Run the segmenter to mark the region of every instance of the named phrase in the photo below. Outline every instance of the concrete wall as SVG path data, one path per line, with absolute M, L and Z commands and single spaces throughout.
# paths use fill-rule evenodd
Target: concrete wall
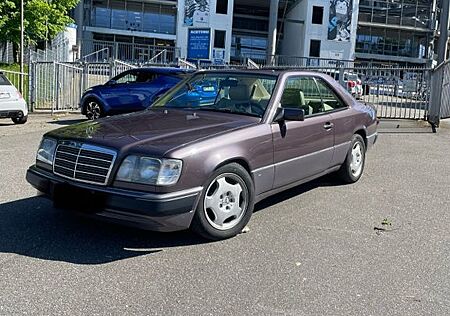
M 228 0 L 228 12 L 226 15 L 222 14 L 216 14 L 216 0 L 209 0 L 209 19 L 208 23 L 200 24 L 195 24 L 192 26 L 185 26 L 184 20 L 185 0 L 180 0 L 178 1 L 176 46 L 181 48 L 181 58 L 187 58 L 188 34 L 189 28 L 209 28 L 211 31 L 210 54 L 210 58 L 212 61 L 213 54 L 214 34 L 214 30 L 221 30 L 226 31 L 225 46 L 225 61 L 229 63 L 230 57 L 230 53 L 232 34 L 232 21 L 234 0 Z
M 281 54 L 294 56 L 309 57 L 310 40 L 313 39 L 321 40 L 321 47 L 320 58 L 326 58 L 353 60 L 355 57 L 355 50 L 358 15 L 359 0 L 353 0 L 353 5 L 351 29 L 351 37 L 349 42 L 341 42 L 332 40 L 328 40 L 328 27 L 330 4 L 330 0 L 302 0 L 287 14 L 287 19 L 298 20 L 304 21 L 304 24 L 290 22 L 286 22 L 284 38 L 281 49 Z M 313 6 L 324 6 L 323 21 L 321 25 L 311 23 L 312 19 Z

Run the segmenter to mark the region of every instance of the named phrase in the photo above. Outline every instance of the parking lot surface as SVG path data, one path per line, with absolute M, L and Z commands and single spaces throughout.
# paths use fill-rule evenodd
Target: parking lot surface
M 18 127 L 4 119 L 0 124 L 0 315 L 23 314 L 94 315 L 114 314 L 216 315 L 450 315 L 450 129 L 442 127 L 437 134 L 422 132 L 395 133 L 395 126 L 380 135 L 378 143 L 368 155 L 365 173 L 357 184 L 343 186 L 330 175 L 260 202 L 249 224 L 250 231 L 228 240 L 217 242 L 207 242 L 188 232 L 170 233 L 155 233 L 79 218 L 54 209 L 50 200 L 36 196 L 35 190 L 25 182 L 26 168 L 34 162 L 36 150 L 43 132 L 82 120 L 80 116 L 67 116 L 56 118 L 44 115 L 31 115 L 27 124 Z

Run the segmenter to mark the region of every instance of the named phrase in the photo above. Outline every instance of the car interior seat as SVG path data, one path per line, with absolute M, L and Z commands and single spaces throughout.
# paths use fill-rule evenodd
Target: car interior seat
M 304 110 L 305 111 L 305 115 L 309 115 L 312 114 L 312 108 L 306 104 L 306 102 L 303 91 L 299 89 L 293 88 L 286 88 L 283 93 L 281 100 L 281 106 L 287 108 L 299 108 Z
M 220 108 L 232 106 L 236 104 L 247 102 L 249 102 L 251 98 L 253 87 L 243 84 L 238 84 L 238 85 L 230 87 L 228 93 L 229 98 L 222 98 L 216 105 Z

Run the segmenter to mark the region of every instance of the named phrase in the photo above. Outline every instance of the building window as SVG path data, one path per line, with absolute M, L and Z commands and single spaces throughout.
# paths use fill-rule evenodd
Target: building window
M 323 16 L 324 8 L 322 7 L 317 6 L 313 6 L 312 20 L 312 24 L 322 24 L 323 22 Z
M 309 56 L 312 57 L 320 57 L 320 53 L 321 41 L 319 40 L 311 40 L 310 43 L 310 47 Z
M 225 41 L 226 31 L 219 30 L 215 30 L 214 35 L 214 47 L 217 48 L 225 48 Z
M 216 7 L 216 13 L 219 14 L 227 14 L 228 4 L 228 0 L 217 0 Z

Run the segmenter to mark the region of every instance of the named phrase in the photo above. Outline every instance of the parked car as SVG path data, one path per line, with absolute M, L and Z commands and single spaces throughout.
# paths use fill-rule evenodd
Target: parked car
M 0 74 L 0 118 L 11 118 L 15 124 L 23 124 L 27 122 L 28 114 L 28 109 L 27 104 L 20 92 L 17 89 L 6 77 L 1 71 Z
M 344 82 L 346 83 L 348 91 L 356 98 L 358 99 L 362 97 L 363 93 L 363 89 L 362 82 L 358 75 L 354 73 L 345 73 L 344 76 Z
M 377 140 L 377 121 L 374 108 L 357 102 L 338 82 L 324 74 L 291 70 L 279 71 L 259 70 L 199 72 L 182 82 L 144 111 L 86 122 L 45 133 L 38 150 L 36 162 L 27 172 L 28 182 L 55 201 L 56 205 L 63 208 L 75 208 L 78 212 L 160 231 L 172 231 L 190 228 L 208 239 L 221 239 L 234 236 L 243 229 L 251 217 L 255 203 L 271 195 L 329 173 L 337 172 L 343 181 L 350 183 L 358 181 L 363 173 L 367 151 Z M 206 83 L 218 86 L 216 98 L 200 105 L 189 106 L 192 88 Z
M 364 92 L 362 81 L 358 75 L 359 74 L 348 72 L 344 72 L 344 75 L 342 80 L 342 84 L 354 98 L 360 99 L 363 96 Z M 340 79 L 341 71 L 337 70 L 327 70 L 326 73 L 332 77 L 337 81 L 340 82 Z
M 126 71 L 116 76 L 103 85 L 94 86 L 86 90 L 83 95 L 80 102 L 81 110 L 82 114 L 86 115 L 88 119 L 97 119 L 105 116 L 132 112 L 142 110 L 146 108 L 154 102 L 156 98 L 163 94 L 182 80 L 192 71 L 184 69 L 166 67 L 168 68 L 139 68 Z

